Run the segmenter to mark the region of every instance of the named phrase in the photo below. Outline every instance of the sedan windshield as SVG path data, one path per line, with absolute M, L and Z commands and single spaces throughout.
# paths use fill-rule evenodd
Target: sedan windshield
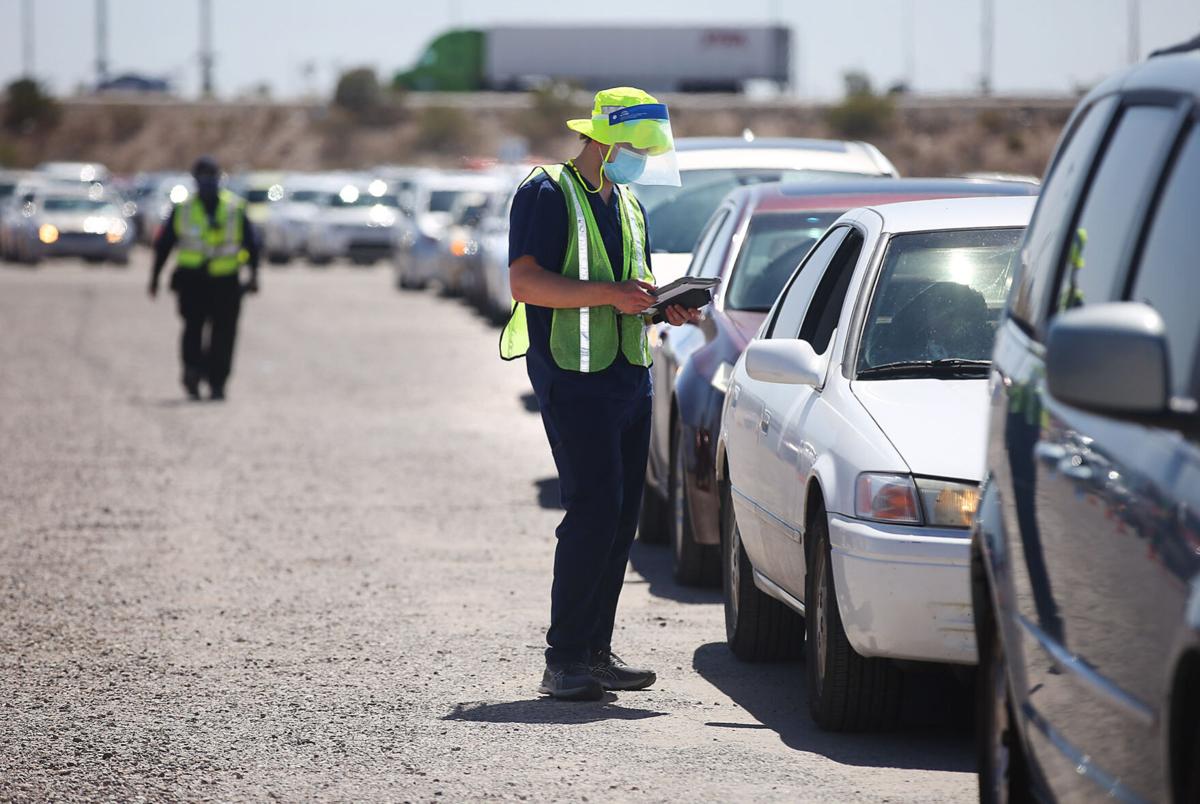
M 859 378 L 953 373 L 981 376 L 987 369 L 998 319 L 1011 282 L 1013 266 L 1022 235 L 1022 229 L 1001 229 L 904 234 L 891 237 L 865 323 L 858 360 Z
M 771 308 L 787 280 L 813 245 L 840 214 L 839 212 L 802 212 L 798 213 L 768 213 L 755 216 L 751 222 L 729 279 L 725 305 L 728 309 L 766 311 Z
M 768 182 L 802 182 L 834 178 L 849 178 L 859 175 L 839 172 L 785 169 L 747 168 L 726 168 L 681 171 L 681 187 L 657 186 L 635 186 L 635 193 L 646 209 L 651 247 L 655 253 L 688 253 L 692 251 L 703 227 L 724 197 L 731 191 L 742 186 Z

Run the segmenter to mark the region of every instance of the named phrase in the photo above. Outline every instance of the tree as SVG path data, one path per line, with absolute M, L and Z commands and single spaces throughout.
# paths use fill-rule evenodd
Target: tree
M 12 81 L 6 88 L 7 100 L 4 113 L 4 126 L 11 131 L 21 133 L 40 128 L 52 128 L 57 122 L 60 115 L 60 109 L 57 102 L 36 80 L 29 78 L 22 78 Z

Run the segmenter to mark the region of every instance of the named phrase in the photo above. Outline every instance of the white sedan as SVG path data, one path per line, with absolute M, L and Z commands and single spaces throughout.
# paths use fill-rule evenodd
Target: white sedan
M 718 449 L 718 471 L 722 484 L 722 545 L 727 639 L 736 656 L 763 660 L 798 652 L 805 645 L 809 707 L 816 724 L 831 731 L 886 727 L 898 715 L 902 675 L 894 659 L 973 665 L 976 655 L 968 569 L 970 523 L 984 464 L 988 371 L 994 331 L 1012 276 L 1012 265 L 1036 199 L 1009 197 L 908 202 L 855 209 L 842 216 L 808 254 L 735 367 L 726 398 Z

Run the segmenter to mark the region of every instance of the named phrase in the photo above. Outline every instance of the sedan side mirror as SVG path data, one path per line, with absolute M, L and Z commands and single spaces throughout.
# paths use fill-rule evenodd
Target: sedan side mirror
M 826 360 L 823 356 L 817 355 L 809 342 L 797 339 L 768 339 L 751 341 L 746 351 L 746 371 L 751 378 L 762 382 L 819 387 L 824 379 Z
M 1071 405 L 1098 413 L 1130 416 L 1165 413 L 1169 402 L 1169 366 L 1163 320 L 1154 309 L 1142 303 L 1120 302 L 1092 305 L 1061 313 L 1053 321 L 1049 331 L 1046 354 L 1046 374 L 1048 389 L 1053 396 Z

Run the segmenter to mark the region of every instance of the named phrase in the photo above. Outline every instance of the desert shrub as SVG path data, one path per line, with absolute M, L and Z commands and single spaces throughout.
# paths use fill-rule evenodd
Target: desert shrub
M 119 105 L 112 108 L 110 112 L 110 124 L 113 137 L 118 140 L 127 140 L 133 138 L 145 125 L 147 118 L 145 109 L 138 106 L 127 106 Z
M 472 149 L 477 139 L 470 117 L 458 108 L 443 106 L 431 106 L 420 110 L 417 116 L 417 128 L 414 144 L 418 150 L 437 153 L 461 155 Z
M 836 134 L 848 139 L 867 139 L 887 134 L 892 128 L 895 110 L 894 99 L 887 95 L 878 95 L 873 91 L 868 76 L 859 72 L 851 72 L 844 75 L 845 97 L 840 103 L 827 110 L 826 117 L 827 122 Z
M 57 102 L 37 81 L 27 78 L 20 78 L 7 85 L 4 118 L 5 127 L 14 132 L 26 132 L 36 129 L 48 129 L 57 124 L 60 116 L 60 108 Z
M 574 88 L 568 84 L 555 82 L 538 88 L 530 92 L 531 108 L 518 117 L 516 123 L 517 132 L 526 138 L 535 150 L 544 149 L 569 132 L 564 125 L 567 119 L 580 116 L 580 110 L 574 96 Z

